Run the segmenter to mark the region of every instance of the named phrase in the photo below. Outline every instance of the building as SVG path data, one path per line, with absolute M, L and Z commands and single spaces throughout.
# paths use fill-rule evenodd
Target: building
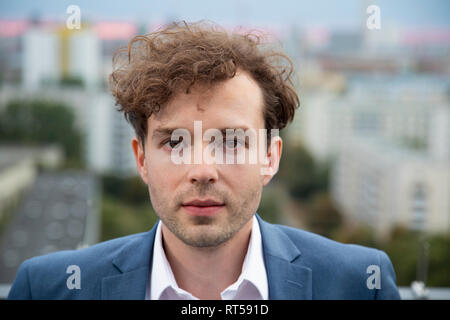
M 87 120 L 87 150 L 86 154 L 88 167 L 94 171 L 104 173 L 108 172 L 123 175 L 136 175 L 137 171 L 134 157 L 131 145 L 131 140 L 135 135 L 133 129 L 126 121 L 122 113 L 117 112 L 113 97 L 108 93 L 103 93 L 97 95 L 90 103 Z
M 60 59 L 59 53 L 60 49 L 60 44 L 56 35 L 52 32 L 48 30 L 40 30 L 32 29 L 23 35 L 22 45 L 23 49 L 22 54 L 22 83 L 25 88 L 37 88 L 46 82 L 55 82 L 59 80 L 60 74 L 60 63 L 58 63 Z
M 16 205 L 22 195 L 34 180 L 37 174 L 37 166 L 44 168 L 53 169 L 58 167 L 63 162 L 63 154 L 61 149 L 57 146 L 35 147 L 12 146 L 4 145 L 0 145 L 0 222 L 7 216 L 7 212 Z
M 0 236 L 0 284 L 11 284 L 21 262 L 31 257 L 58 250 L 71 249 L 96 243 L 99 239 L 99 202 L 100 192 L 97 180 L 93 174 L 80 171 L 59 171 L 63 160 L 62 150 L 58 146 L 36 147 L 12 146 L 0 146 L 0 217 L 3 223 L 7 223 L 9 227 L 4 229 Z
M 450 162 L 450 107 L 446 108 L 441 108 L 437 110 L 432 114 L 430 131 L 428 144 L 429 148 L 429 152 L 432 157 L 440 160 Z
M 102 79 L 101 69 L 102 69 L 100 40 L 92 29 L 86 28 L 82 30 L 71 30 L 64 27 L 56 28 L 48 28 L 41 27 L 37 28 L 31 28 L 24 33 L 22 43 L 23 47 L 22 58 L 22 83 L 25 88 L 30 89 L 36 89 L 43 86 L 71 80 L 81 81 L 83 86 L 87 88 L 95 88 L 101 85 Z
M 341 147 L 332 171 L 331 193 L 334 200 L 341 212 L 351 220 L 361 222 L 372 226 L 380 238 L 384 238 L 395 225 L 402 225 L 410 229 L 428 232 L 435 232 L 450 233 L 450 162 L 432 158 L 425 154 L 420 152 L 404 148 L 379 138 L 353 138 Z
M 77 127 L 83 135 L 85 161 L 87 169 L 92 170 L 97 173 L 105 173 L 110 172 L 125 175 L 136 175 L 137 173 L 134 157 L 131 147 L 131 140 L 135 134 L 132 127 L 127 123 L 122 114 L 117 111 L 113 97 L 109 92 L 102 90 L 86 90 L 82 88 L 70 87 L 61 88 L 57 87 L 44 87 L 38 90 L 32 89 L 23 89 L 18 86 L 3 86 L 0 91 L 0 109 L 13 99 L 38 99 L 62 102 L 73 110 Z
M 2 234 L 0 240 L 0 284 L 11 284 L 21 263 L 26 259 L 55 251 L 73 249 L 97 243 L 99 239 L 99 189 L 96 178 L 89 173 L 72 171 L 39 174 L 27 191 L 17 211 L 12 216 L 7 228 Z
M 431 153 L 444 153 L 449 150 L 448 121 L 442 118 L 442 114 L 447 114 L 450 107 L 448 96 L 449 83 L 445 79 L 424 77 L 383 77 L 372 79 L 357 77 L 349 81 L 347 91 L 339 93 L 327 92 L 314 93 L 305 96 L 302 102 L 302 109 L 293 126 L 292 140 L 301 140 L 318 160 L 324 161 L 334 157 L 342 145 L 353 137 L 370 136 L 379 136 L 391 141 L 413 146 Z M 440 128 L 438 132 L 432 133 L 436 130 L 435 123 Z

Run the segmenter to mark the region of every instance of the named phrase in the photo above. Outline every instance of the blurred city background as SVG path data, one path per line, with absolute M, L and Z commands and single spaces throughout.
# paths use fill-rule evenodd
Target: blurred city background
M 230 30 L 263 30 L 292 58 L 296 71 L 296 86 L 302 103 L 293 123 L 280 133 L 285 141 L 280 171 L 264 192 L 258 213 L 266 220 L 305 229 L 345 243 L 356 243 L 385 250 L 392 260 L 403 299 L 450 298 L 450 18 L 450 1 L 261 1 L 235 0 L 218 3 L 209 1 L 20 1 L 0 2 L 0 297 L 5 297 L 19 266 L 25 259 L 57 250 L 81 248 L 102 241 L 151 229 L 156 219 L 145 184 L 138 178 L 130 141 L 135 133 L 119 112 L 107 87 L 114 52 L 134 36 L 147 33 L 173 21 L 210 20 Z M 371 15 L 366 10 L 371 5 L 378 5 L 381 28 L 369 29 L 366 22 Z M 69 29 L 69 20 L 75 11 L 67 10 L 72 4 L 80 8 L 80 28 Z

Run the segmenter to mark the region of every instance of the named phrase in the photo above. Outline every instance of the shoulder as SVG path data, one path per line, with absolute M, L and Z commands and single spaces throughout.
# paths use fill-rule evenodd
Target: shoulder
M 135 242 L 141 242 L 143 239 L 146 233 L 139 233 L 102 242 L 89 247 L 75 250 L 69 250 L 59 251 L 36 257 L 29 259 L 24 262 L 30 267 L 37 271 L 41 268 L 45 268 L 47 272 L 53 268 L 72 263 L 88 264 L 93 267 L 107 263 L 110 263 L 115 256 L 125 247 L 132 245 Z
M 295 262 L 311 269 L 316 297 L 327 298 L 344 298 L 352 299 L 356 297 L 367 299 L 398 299 L 399 297 L 396 285 L 396 276 L 391 261 L 385 252 L 377 249 L 354 244 L 344 244 L 307 231 L 280 225 L 272 225 L 289 238 L 301 254 Z
M 308 231 L 303 230 L 281 225 L 273 225 L 287 235 L 288 237 L 296 246 L 300 250 L 303 257 L 313 258 L 319 256 L 326 255 L 331 258 L 339 260 L 345 258 L 346 261 L 353 258 L 359 261 L 362 259 L 370 259 L 377 258 L 381 251 L 376 249 L 354 244 L 345 244 Z
M 69 297 L 61 296 L 62 293 L 69 294 L 75 294 L 67 290 L 61 290 L 61 288 L 66 288 L 66 282 L 69 276 L 78 272 L 83 276 L 83 285 L 86 290 L 80 290 L 82 293 L 89 292 L 90 296 L 100 296 L 101 286 L 101 278 L 117 274 L 117 270 L 112 262 L 117 255 L 123 250 L 133 245 L 137 246 L 141 244 L 145 237 L 146 233 L 140 233 L 103 242 L 97 244 L 83 249 L 59 251 L 31 258 L 23 262 L 18 271 L 9 295 L 8 299 L 54 299 L 59 296 L 62 300 Z

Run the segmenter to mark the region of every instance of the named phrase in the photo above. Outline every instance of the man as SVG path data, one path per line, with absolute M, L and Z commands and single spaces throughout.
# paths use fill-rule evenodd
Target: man
M 148 188 L 151 202 L 160 220 L 149 232 L 112 240 L 81 250 L 59 252 L 25 261 L 20 268 L 8 298 L 15 299 L 399 299 L 394 270 L 386 254 L 377 250 L 354 245 L 344 245 L 311 233 L 265 222 L 256 214 L 263 187 L 267 185 L 278 169 L 282 150 L 282 138 L 266 133 L 282 129 L 292 120 L 299 101 L 291 83 L 290 64 L 281 63 L 284 55 L 261 49 L 258 39 L 250 35 L 232 34 L 201 24 L 174 24 L 160 31 L 133 39 L 129 45 L 124 60 L 116 59 L 116 68 L 111 77 L 112 90 L 120 109 L 137 132 L 132 144 L 138 171 Z M 262 158 L 251 161 L 251 152 L 261 155 L 260 150 L 264 150 Z M 245 131 L 246 135 L 228 134 Z M 244 161 L 237 160 L 244 153 Z

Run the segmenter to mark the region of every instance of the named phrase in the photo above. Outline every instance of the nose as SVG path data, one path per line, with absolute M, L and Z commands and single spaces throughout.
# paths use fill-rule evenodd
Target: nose
M 194 162 L 187 166 L 189 167 L 188 178 L 189 182 L 196 185 L 204 185 L 211 184 L 215 183 L 218 179 L 218 174 L 216 166 L 210 162 L 206 161 L 204 153 L 205 148 L 207 148 L 207 142 L 199 140 L 194 142 L 193 151 L 193 156 Z M 200 160 L 200 162 L 196 162 L 196 155 Z
M 202 184 L 215 183 L 218 179 L 218 175 L 217 170 L 214 164 L 209 164 L 203 163 L 201 164 L 195 164 L 189 165 L 190 167 L 189 171 L 188 176 L 189 181 L 193 184 Z

